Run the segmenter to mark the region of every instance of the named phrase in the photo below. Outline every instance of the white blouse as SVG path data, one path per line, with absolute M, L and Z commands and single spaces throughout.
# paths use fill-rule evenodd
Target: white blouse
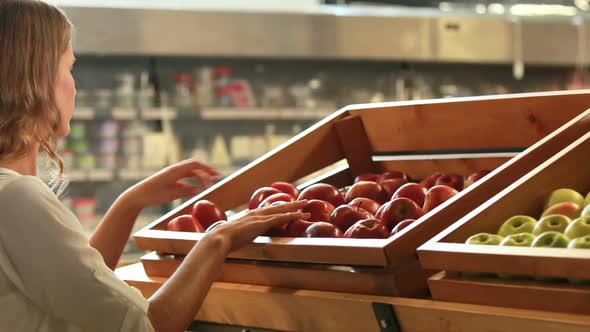
M 147 316 L 148 302 L 139 291 L 117 278 L 113 271 L 106 266 L 100 253 L 89 245 L 89 240 L 74 214 L 68 210 L 42 180 L 33 176 L 23 176 L 11 170 L 0 168 L 0 331 L 74 332 L 83 331 L 154 331 Z

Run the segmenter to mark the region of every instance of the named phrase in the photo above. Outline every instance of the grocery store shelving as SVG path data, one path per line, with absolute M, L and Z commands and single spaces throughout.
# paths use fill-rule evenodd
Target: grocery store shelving
M 170 119 L 170 120 L 190 118 L 204 120 L 299 120 L 303 121 L 310 120 L 320 120 L 333 112 L 329 109 L 311 109 L 289 108 L 278 109 L 262 108 L 214 108 L 196 109 L 178 110 L 174 108 L 152 108 L 139 110 L 132 108 L 113 108 L 107 112 L 101 113 L 90 107 L 80 107 L 75 110 L 73 117 L 74 120 L 94 120 L 100 118 L 111 118 L 117 120 L 133 120 L 137 119 L 150 120 L 155 120 Z
M 71 182 L 108 182 L 117 179 L 125 181 L 138 181 L 146 178 L 159 171 L 155 169 L 121 169 L 116 171 L 112 169 L 99 169 L 79 170 L 73 169 L 75 170 L 66 170 L 65 174 L 65 178 Z M 224 177 L 228 176 L 240 169 L 240 166 L 232 166 L 226 168 L 220 169 L 221 176 Z

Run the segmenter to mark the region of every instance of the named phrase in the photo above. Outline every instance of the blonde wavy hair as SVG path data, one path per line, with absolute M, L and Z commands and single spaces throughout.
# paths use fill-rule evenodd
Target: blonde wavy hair
M 34 0 L 0 0 L 0 159 L 11 161 L 21 159 L 38 141 L 40 145 L 39 152 L 46 155 L 50 165 L 59 170 L 57 177 L 53 176 L 53 180 L 50 186 L 59 185 L 63 174 L 63 164 L 56 151 L 57 134 L 61 121 L 60 113 L 55 100 L 55 85 L 60 57 L 67 49 L 71 43 L 72 25 L 61 10 L 45 2 Z

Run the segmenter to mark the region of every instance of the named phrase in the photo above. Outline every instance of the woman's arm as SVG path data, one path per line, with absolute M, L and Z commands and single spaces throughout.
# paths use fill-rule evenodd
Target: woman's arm
M 107 266 L 112 270 L 116 268 L 131 233 L 136 220 L 142 209 L 128 192 L 125 192 L 115 201 L 93 234 L 90 239 L 90 245 L 100 252 Z
M 197 194 L 210 185 L 219 173 L 210 167 L 195 160 L 186 160 L 165 168 L 159 172 L 142 181 L 125 191 L 113 204 L 90 239 L 90 245 L 100 252 L 107 266 L 113 270 L 116 266 L 128 240 L 139 213 L 146 207 L 164 204 L 179 198 L 191 197 Z M 200 185 L 192 185 L 181 181 L 187 178 L 195 178 Z
M 253 211 L 241 218 L 225 224 L 203 238 L 189 253 L 177 270 L 149 300 L 148 316 L 153 326 L 157 332 L 182 331 L 193 321 L 201 306 L 212 284 L 219 275 L 223 263 L 228 253 L 250 243 L 257 236 L 264 233 L 273 226 L 282 224 L 300 218 L 307 219 L 311 215 L 296 212 L 308 203 L 299 201 Z

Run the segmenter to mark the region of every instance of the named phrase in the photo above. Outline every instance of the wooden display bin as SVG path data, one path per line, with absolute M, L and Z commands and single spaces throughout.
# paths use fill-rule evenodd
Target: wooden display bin
M 527 94 L 349 106 L 326 118 L 299 135 L 134 234 L 138 247 L 162 254 L 151 253 L 141 260 L 150 276 L 169 276 L 203 234 L 165 231 L 165 225 L 174 217 L 188 212 L 193 203 L 206 198 L 227 209 L 240 209 L 249 199 L 252 192 L 275 181 L 296 182 L 313 174 L 320 174 L 313 179 L 301 184 L 300 189 L 316 182 L 325 182 L 341 187 L 351 184 L 355 176 L 367 172 L 381 172 L 394 169 L 406 172 L 416 178 L 425 177 L 437 171 L 452 172 L 466 175 L 479 169 L 495 169 L 492 173 L 443 204 L 395 236 L 388 239 L 347 239 L 258 237 L 253 244 L 231 254 L 218 281 L 269 286 L 329 291 L 342 291 L 354 284 L 353 292 L 361 294 L 420 297 L 427 294 L 426 273 L 417 262 L 416 248 L 508 186 L 588 131 L 587 113 L 582 114 L 590 105 L 590 91 Z M 345 159 L 349 165 L 327 172 L 321 170 Z M 517 153 L 528 147 L 524 153 Z
M 567 279 L 590 280 L 590 250 L 582 249 L 534 248 L 472 245 L 462 244 L 468 237 L 479 232 L 495 233 L 504 221 L 513 215 L 529 215 L 537 218 L 542 212 L 544 202 L 552 191 L 559 188 L 572 188 L 585 194 L 590 190 L 590 171 L 587 166 L 590 161 L 590 130 L 529 173 L 493 197 L 419 248 L 420 261 L 425 268 L 446 271 L 431 278 L 429 284 L 433 298 L 439 300 L 574 313 L 590 314 L 590 286 L 573 283 L 568 283 Z M 516 277 L 506 280 L 492 278 L 496 274 L 513 276 L 528 276 L 530 280 L 520 280 Z M 495 274 L 489 277 L 476 277 L 481 273 Z M 582 120 L 590 123 L 590 118 Z

